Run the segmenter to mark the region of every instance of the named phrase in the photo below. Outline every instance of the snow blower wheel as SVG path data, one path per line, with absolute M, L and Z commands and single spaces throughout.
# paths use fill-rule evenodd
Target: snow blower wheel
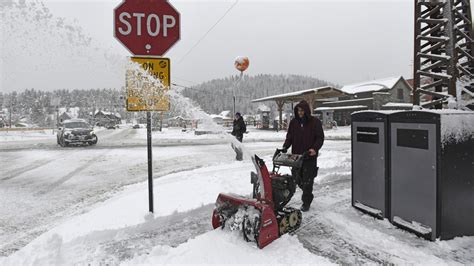
M 295 210 L 297 209 L 293 210 L 289 216 L 289 225 L 292 231 L 296 229 L 300 226 L 302 218 L 302 215 L 300 210 Z
M 284 216 L 283 216 L 281 220 L 279 222 L 279 231 L 280 235 L 281 235 L 285 234 L 288 230 L 289 224 L 288 218 Z

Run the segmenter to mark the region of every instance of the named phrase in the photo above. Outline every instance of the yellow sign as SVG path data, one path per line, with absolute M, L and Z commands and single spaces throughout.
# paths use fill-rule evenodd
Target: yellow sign
M 169 98 L 166 94 L 170 87 L 170 58 L 165 58 L 131 57 L 131 61 L 137 63 L 141 66 L 142 70 L 128 70 L 126 76 L 127 102 L 127 111 L 168 111 L 170 108 L 170 103 Z M 147 72 L 143 72 L 144 69 Z

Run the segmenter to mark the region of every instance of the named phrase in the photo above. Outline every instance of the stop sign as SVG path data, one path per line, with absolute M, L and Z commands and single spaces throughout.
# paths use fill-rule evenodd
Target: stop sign
M 132 54 L 146 56 L 161 56 L 167 52 L 180 38 L 180 15 L 168 1 L 164 0 L 124 0 L 114 11 L 114 35 Z

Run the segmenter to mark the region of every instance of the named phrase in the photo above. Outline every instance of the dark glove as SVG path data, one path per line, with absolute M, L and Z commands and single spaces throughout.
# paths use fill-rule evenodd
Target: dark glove
M 281 150 L 282 153 L 287 153 L 288 149 L 288 148 L 283 147 Z

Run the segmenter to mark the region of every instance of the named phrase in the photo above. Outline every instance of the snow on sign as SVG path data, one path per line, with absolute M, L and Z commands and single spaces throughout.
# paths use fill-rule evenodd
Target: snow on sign
M 129 69 L 126 74 L 127 106 L 127 111 L 168 111 L 170 107 L 169 97 L 165 94 L 170 87 L 170 58 L 157 58 L 131 57 L 131 61 L 139 64 L 141 67 Z
M 114 11 L 114 35 L 132 54 L 146 56 L 161 56 L 167 52 L 180 38 L 180 15 L 168 1 L 164 0 L 124 0 Z

